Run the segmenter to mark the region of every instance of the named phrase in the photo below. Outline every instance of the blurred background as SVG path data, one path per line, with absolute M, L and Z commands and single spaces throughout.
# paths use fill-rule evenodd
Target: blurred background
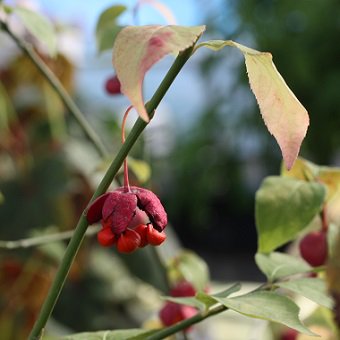
M 191 59 L 176 80 L 158 109 L 154 119 L 132 151 L 131 174 L 134 183 L 151 188 L 159 195 L 167 210 L 173 234 L 173 248 L 189 248 L 207 262 L 212 280 L 225 281 L 262 281 L 253 258 L 257 248 L 254 218 L 254 195 L 264 176 L 280 174 L 281 155 L 277 144 L 266 130 L 253 95 L 250 91 L 242 55 L 236 50 L 227 48 L 218 53 L 201 49 Z M 67 242 L 60 242 L 42 247 L 10 249 L 7 241 L 73 229 L 110 160 L 102 161 L 49 85 L 5 33 L 0 33 L 0 203 L 1 275 L 0 280 L 1 301 L 0 330 L 8 330 L 9 339 L 23 338 L 33 321 L 50 284 Z M 309 112 L 311 123 L 301 151 L 302 156 L 319 164 L 340 166 L 340 116 L 338 111 L 340 106 L 340 6 L 336 0 L 286 2 L 273 0 L 193 0 L 179 1 L 163 0 L 163 4 L 171 10 L 179 25 L 208 25 L 203 39 L 231 39 L 261 51 L 270 51 L 278 69 L 290 87 Z M 120 146 L 120 123 L 128 102 L 123 96 L 110 96 L 105 89 L 105 82 L 115 74 L 111 64 L 111 51 L 97 53 L 94 31 L 98 18 L 107 7 L 117 4 L 125 5 L 128 9 L 117 19 L 120 25 L 166 24 L 164 17 L 152 6 L 146 3 L 134 12 L 135 1 L 57 1 L 31 0 L 27 1 L 3 1 L 9 5 L 23 5 L 46 14 L 54 23 L 58 38 L 58 56 L 54 60 L 40 54 L 62 82 L 101 137 L 113 157 Z M 150 297 L 155 293 L 146 282 L 165 292 L 163 275 L 144 264 L 154 257 L 148 249 L 135 256 L 116 256 L 114 250 L 99 249 L 94 237 L 89 237 L 82 248 L 53 316 L 61 324 L 74 330 L 138 326 L 143 317 L 135 311 L 155 309 L 151 302 L 142 301 L 146 291 Z M 145 80 L 145 97 L 149 99 L 173 61 L 172 57 L 167 57 L 152 68 Z M 12 25 L 19 34 L 26 36 L 20 21 L 14 19 Z M 78 303 L 70 303 L 87 296 L 80 311 Z M 130 128 L 136 116 L 132 112 L 129 121 Z M 95 265 L 102 260 L 103 269 Z M 21 324 L 22 334 L 15 328 Z M 102 311 L 94 318 L 95 311 Z

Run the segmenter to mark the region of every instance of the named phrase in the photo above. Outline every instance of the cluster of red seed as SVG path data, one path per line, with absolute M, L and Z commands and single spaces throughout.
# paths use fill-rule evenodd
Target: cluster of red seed
M 166 238 L 165 232 L 160 232 L 155 229 L 150 225 L 141 224 L 132 229 L 128 229 L 119 235 L 114 234 L 110 228 L 105 227 L 98 233 L 97 238 L 99 243 L 103 246 L 107 247 L 111 246 L 115 244 L 119 252 L 124 253 L 130 253 L 139 248 L 144 247 L 149 244 L 155 246 L 160 245 Z
M 137 187 L 132 187 L 128 188 L 122 187 L 98 197 L 88 208 L 86 216 L 89 224 L 101 222 L 102 228 L 98 233 L 97 237 L 98 241 L 101 245 L 106 247 L 116 245 L 119 252 L 126 253 L 130 253 L 139 248 L 144 247 L 149 244 L 155 246 L 160 245 L 166 238 L 164 230 L 167 224 L 167 215 L 158 197 L 152 192 L 146 189 Z

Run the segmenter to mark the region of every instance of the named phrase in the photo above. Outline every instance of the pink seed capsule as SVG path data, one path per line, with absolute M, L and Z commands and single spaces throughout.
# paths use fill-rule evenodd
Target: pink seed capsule
M 101 222 L 103 229 L 108 228 L 116 238 L 118 249 L 129 250 L 124 252 L 131 252 L 130 248 L 134 250 L 133 242 L 138 243 L 137 247 L 143 247 L 148 244 L 155 245 L 159 245 L 167 238 L 163 230 L 167 224 L 167 215 L 159 199 L 154 193 L 149 190 L 133 186 L 128 189 L 125 187 L 118 188 L 111 192 L 106 193 L 100 196 L 89 205 L 86 212 L 86 217 L 89 224 Z M 103 245 L 111 241 L 104 241 L 104 237 L 109 237 L 108 231 L 102 231 L 99 242 Z M 127 235 L 130 235 L 131 240 L 126 240 Z M 139 226 L 144 224 L 144 228 Z

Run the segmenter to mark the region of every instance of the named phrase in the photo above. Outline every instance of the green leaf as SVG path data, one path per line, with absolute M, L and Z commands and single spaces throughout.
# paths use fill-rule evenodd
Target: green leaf
M 280 147 L 287 169 L 291 168 L 299 152 L 301 144 L 306 134 L 309 123 L 308 113 L 287 85 L 273 63 L 271 54 L 261 52 L 254 50 L 230 40 L 225 41 L 221 40 L 214 40 L 200 43 L 196 49 L 203 46 L 211 49 L 217 51 L 227 46 L 237 47 L 244 55 L 247 71 L 251 88 L 257 100 L 264 121 L 269 131 L 276 139 Z
M 121 90 L 129 99 L 137 111 L 141 118 L 147 122 L 149 121 L 149 117 L 144 105 L 142 94 L 142 85 L 145 74 L 154 64 L 165 56 L 169 54 L 177 55 L 194 44 L 203 32 L 206 26 L 182 27 L 184 26 L 165 26 L 151 25 L 149 26 L 128 26 L 121 30 L 115 39 L 113 51 L 113 65 L 121 84 Z
M 312 329 L 318 333 L 321 337 L 321 339 L 336 340 L 336 338 L 332 337 L 331 334 L 335 335 L 338 334 L 338 329 L 335 323 L 334 316 L 334 312 L 327 308 L 321 306 L 314 309 L 311 314 L 310 314 L 304 319 L 304 323 L 309 326 L 311 324 Z M 298 340 L 311 340 L 305 337 Z
M 327 211 L 327 217 L 329 222 L 335 224 L 339 226 L 340 224 L 340 167 L 333 167 L 319 166 L 302 158 L 298 158 L 294 165 L 290 171 L 282 170 L 281 174 L 286 177 L 292 177 L 298 179 L 317 182 L 325 185 L 327 189 L 326 203 Z
M 327 293 L 327 289 L 326 286 L 325 281 L 319 278 L 302 278 L 283 282 L 276 283 L 279 287 L 287 289 L 293 292 L 301 295 L 324 307 L 331 309 L 333 305 L 333 301 L 332 300 Z
M 288 171 L 282 167 L 281 171 L 281 175 L 286 177 L 290 177 L 303 180 L 320 182 L 326 186 L 327 186 L 327 200 L 332 200 L 335 196 L 339 195 L 340 189 L 340 168 L 334 167 L 319 166 L 311 162 L 299 157 L 296 161 L 293 167 Z
M 311 162 L 308 161 L 300 157 L 298 157 L 294 164 L 294 166 L 288 171 L 283 165 L 281 168 L 281 176 L 294 178 L 297 179 L 308 181 L 315 181 L 318 173 L 319 171 L 319 167 Z
M 142 329 L 131 329 L 127 330 L 116 330 L 112 331 L 108 330 L 106 331 L 90 332 L 86 332 L 74 334 L 62 337 L 61 339 L 66 340 L 117 340 L 138 339 L 144 339 L 148 336 L 155 332 L 155 330 L 151 331 L 147 331 Z
M 211 303 L 212 299 L 203 294 L 202 300 L 195 297 L 175 297 L 167 296 L 163 297 L 165 300 L 180 304 L 191 306 L 198 308 L 198 309 L 203 311 L 212 304 L 208 304 Z M 214 304 L 218 303 L 214 299 L 213 304 Z
M 299 308 L 293 301 L 286 297 L 276 294 L 278 293 L 263 291 L 256 291 L 248 294 L 231 298 L 215 298 L 222 304 L 230 309 L 247 316 L 266 320 L 283 324 L 300 332 L 311 335 L 315 335 L 303 325 L 299 319 Z
M 4 200 L 4 196 L 0 190 L 0 205 L 4 202 L 5 198 Z
M 268 253 L 289 241 L 293 240 L 299 232 L 303 230 L 321 210 L 324 202 L 326 192 L 325 188 L 322 184 L 298 180 L 290 178 L 275 177 L 273 176 L 265 179 L 256 194 L 255 210 L 256 218 L 256 224 L 258 235 L 258 252 Z
M 226 297 L 240 290 L 241 286 L 239 283 L 237 283 L 219 293 L 211 295 L 205 293 L 200 291 L 193 297 L 174 297 L 168 296 L 164 297 L 166 300 L 181 304 L 188 305 L 195 307 L 203 311 L 208 309 L 215 304 L 219 303 L 215 297 L 221 298 Z
M 280 278 L 300 273 L 304 273 L 312 270 L 312 267 L 302 259 L 287 254 L 276 252 L 268 254 L 264 254 L 258 253 L 255 256 L 255 260 L 260 270 L 265 274 L 269 281 L 274 281 Z
M 98 53 L 106 50 L 110 50 L 113 48 L 113 44 L 116 36 L 123 27 L 116 24 L 116 20 L 122 13 L 126 11 L 126 6 L 120 5 L 115 5 L 108 8 L 102 12 L 97 22 L 96 29 L 96 40 Z
M 193 252 L 189 251 L 183 251 L 179 256 L 175 257 L 169 266 L 169 270 L 170 276 L 173 276 L 175 282 L 185 280 L 191 283 L 195 287 L 196 291 L 204 291 L 206 288 L 209 281 L 209 270 L 207 265 L 205 261 Z
M 21 20 L 29 32 L 40 42 L 44 44 L 47 48 L 48 53 L 52 56 L 56 55 L 57 49 L 57 37 L 53 26 L 51 22 L 44 16 L 39 13 L 30 10 L 26 8 L 20 7 L 14 7 L 13 11 Z
M 235 283 L 235 284 L 221 292 L 211 295 L 202 292 L 198 292 L 196 296 L 196 299 L 204 303 L 207 309 L 219 302 L 214 298 L 216 297 L 220 298 L 227 297 L 232 294 L 240 290 L 241 289 L 241 285 L 239 283 Z
M 205 310 L 209 309 L 209 308 L 219 302 L 214 298 L 214 297 L 203 292 L 199 292 L 196 294 L 196 298 L 199 302 L 203 303 L 205 308 L 202 309 Z
M 211 295 L 214 297 L 218 297 L 220 298 L 227 297 L 232 294 L 239 291 L 241 288 L 241 284 L 239 283 L 235 283 L 230 287 L 218 293 Z

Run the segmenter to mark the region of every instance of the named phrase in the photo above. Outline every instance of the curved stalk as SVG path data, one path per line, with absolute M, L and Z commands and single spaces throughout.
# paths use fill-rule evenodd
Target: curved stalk
M 66 280 L 68 273 L 81 244 L 88 226 L 86 218 L 86 209 L 81 216 L 74 233 L 68 245 L 63 258 L 58 269 L 54 280 L 41 309 L 38 317 L 29 336 L 29 340 L 36 340 L 41 338 L 43 330 L 53 310 Z M 148 124 L 140 118 L 138 118 L 131 131 L 103 178 L 91 199 L 90 202 L 105 192 L 113 180 L 132 147 L 140 135 Z M 176 59 L 151 99 L 146 105 L 146 109 L 151 119 L 153 114 L 169 88 L 180 71 L 192 54 L 193 47 L 191 47 L 181 53 Z
M 129 176 L 128 171 L 128 163 L 127 158 L 125 158 L 124 163 L 124 189 L 126 192 L 130 192 Z M 125 127 L 127 118 L 130 111 L 130 110 L 134 107 L 130 105 L 126 111 L 123 118 L 121 129 L 121 136 L 122 144 L 124 144 L 125 140 Z

